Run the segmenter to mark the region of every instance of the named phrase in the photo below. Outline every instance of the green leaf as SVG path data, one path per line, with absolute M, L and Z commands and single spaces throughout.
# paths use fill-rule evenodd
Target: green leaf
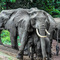
M 6 2 L 8 0 L 1 0 L 2 2 Z
M 10 0 L 10 2 L 14 2 L 13 3 L 17 1 L 15 0 Z

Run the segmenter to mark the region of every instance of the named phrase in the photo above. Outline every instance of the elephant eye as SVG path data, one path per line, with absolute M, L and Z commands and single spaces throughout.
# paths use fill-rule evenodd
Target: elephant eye
M 36 18 L 32 19 L 31 24 L 34 25 L 35 25 L 36 21 L 35 19 Z
M 33 12 L 35 14 L 38 12 Z
M 30 15 L 33 15 L 37 13 L 38 12 L 34 12 Z

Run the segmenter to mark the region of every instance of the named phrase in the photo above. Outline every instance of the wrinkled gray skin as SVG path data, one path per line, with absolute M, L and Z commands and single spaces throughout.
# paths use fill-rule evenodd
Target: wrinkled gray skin
M 54 20 L 55 20 L 57 24 L 58 34 L 58 38 L 59 38 L 60 38 L 60 33 L 59 35 L 60 31 L 60 18 L 54 18 Z M 57 40 L 57 35 L 57 31 L 55 29 L 54 33 L 55 31 L 54 35 L 54 39 Z M 58 41 L 60 44 L 60 39 L 59 39 L 58 39 L 57 43 Z
M 45 33 L 45 29 L 48 29 L 46 27 L 50 26 L 49 27 L 48 31 L 51 33 L 56 27 L 56 23 L 52 17 L 46 12 L 42 10 L 35 9 L 35 11 L 33 10 L 31 14 L 31 25 L 36 29 L 37 28 L 38 29 L 40 34 L 43 36 L 47 35 Z M 41 42 L 41 46 L 43 58 L 43 60 L 47 57 L 46 56 L 45 45 L 45 38 L 40 38 Z M 50 39 L 52 39 L 52 37 L 50 36 L 47 37 Z M 47 25 L 46 26 L 46 24 L 47 24 Z M 49 42 L 49 44 L 50 44 L 50 43 Z
M 51 35 L 49 36 L 47 34 L 45 34 L 45 29 L 47 29 L 46 27 L 48 27 L 48 30 L 50 33 L 56 28 L 56 24 L 54 20 L 48 13 L 42 10 L 39 10 L 35 8 L 30 9 L 30 12 L 29 12 L 30 16 L 28 15 L 28 21 L 30 21 L 33 28 L 38 29 L 39 30 L 39 32 L 42 36 L 45 36 L 46 35 L 48 36 L 48 41 L 51 41 L 49 39 L 52 39 Z M 28 35 L 27 33 L 27 31 L 26 31 L 28 27 L 28 24 L 26 25 L 26 30 L 25 29 L 23 30 L 23 28 L 20 27 L 20 29 L 18 29 L 20 31 L 19 34 L 21 35 L 21 33 L 23 32 L 21 39 L 22 42 L 21 43 L 20 51 L 19 51 L 18 57 L 19 55 L 23 54 L 23 50 L 24 50 L 25 44 L 27 40 L 26 40 Z M 45 50 L 45 38 L 40 38 L 40 41 L 41 41 L 41 49 L 42 49 L 43 60 L 45 60 L 46 59 L 46 50 Z M 22 21 L 21 26 L 25 25 L 23 24 L 23 22 L 25 19 Z M 49 46 L 50 46 L 50 42 L 49 42 Z M 30 17 L 30 18 L 29 18 Z M 26 21 L 27 22 L 27 21 Z M 22 25 L 23 24 L 23 25 Z M 46 24 L 47 24 L 47 25 Z M 18 26 L 19 27 L 19 26 Z M 49 27 L 48 26 L 49 26 Z M 22 38 L 23 37 L 23 38 Z M 50 48 L 50 47 L 49 48 Z
M 28 39 L 28 47 L 31 42 L 33 43 L 33 49 L 36 49 L 32 52 L 35 53 L 38 55 L 36 56 L 42 58 L 42 54 L 41 47 L 41 42 L 40 37 L 38 37 L 37 33 L 36 35 L 36 30 L 34 29 L 35 30 L 29 33 L 31 34 L 27 34 L 31 37 L 29 38 Z M 50 47 L 50 41 L 48 37 L 46 37 L 45 40 L 45 47 L 47 55 L 47 58 L 49 58 L 49 57 L 50 51 L 49 53 Z M 29 50 L 29 47 L 28 48 Z
M 12 37 L 12 39 L 14 39 L 15 38 L 16 39 L 16 36 L 17 34 L 14 33 L 16 32 L 16 27 L 18 31 L 18 33 L 20 37 L 20 40 L 21 40 L 21 46 L 19 50 L 19 54 L 18 55 L 20 55 L 23 54 L 23 51 L 27 41 L 27 38 L 28 38 L 28 32 L 27 31 L 28 31 L 29 25 L 31 21 L 31 24 L 33 28 L 35 28 L 36 29 L 37 28 L 39 30 L 39 32 L 41 35 L 45 36 L 46 34 L 45 34 L 45 28 L 46 28 L 46 26 L 48 27 L 49 26 L 49 30 L 48 31 L 51 33 L 51 31 L 53 31 L 53 29 L 55 28 L 56 25 L 55 25 L 55 22 L 54 19 L 49 14 L 42 10 L 39 10 L 34 8 L 29 10 L 29 11 L 26 11 L 26 10 L 20 10 L 17 13 L 12 15 L 12 17 L 11 16 L 7 23 L 6 23 L 6 25 L 4 25 L 6 29 L 9 29 L 10 32 L 12 32 L 10 33 L 11 37 Z M 41 41 L 41 49 L 42 49 L 43 60 L 46 59 L 46 50 L 45 50 L 45 38 L 40 38 Z M 14 40 L 12 40 L 12 46 L 15 46 L 16 43 L 18 43 L 16 42 L 17 40 L 15 40 L 15 43 Z M 47 35 L 49 39 L 50 39 L 51 36 L 49 36 Z M 46 23 L 48 24 L 46 25 Z M 12 35 L 11 33 L 13 33 Z M 29 12 L 29 11 L 31 11 Z M 12 22 L 14 22 L 12 23 Z M 1 24 L 2 25 L 2 24 Z M 13 36 L 13 37 L 12 37 Z M 50 45 L 50 44 L 49 45 Z
M 16 21 L 15 16 L 16 18 L 18 14 L 22 12 L 19 10 L 24 10 L 21 8 L 18 9 L 10 10 L 3 10 L 0 14 L 0 28 L 3 28 L 9 30 L 10 34 L 11 41 L 12 47 L 12 48 L 17 49 L 18 49 L 17 40 L 18 31 L 17 33 L 18 30 L 17 25 L 19 23 L 20 19 L 18 18 L 16 22 L 12 20 L 14 20 L 15 19 Z M 25 9 L 25 11 L 27 10 L 29 9 Z M 22 15 L 24 15 L 23 12 Z M 0 39 L 0 41 L 1 41 L 1 40 Z M 1 44 L 2 44 L 2 43 L 1 42 Z
M 6 28 L 5 27 L 7 26 L 5 26 L 10 18 L 14 18 L 12 16 L 16 13 L 18 9 L 13 9 L 15 10 L 3 10 L 0 14 L 0 29 L 2 28 L 6 29 L 10 31 L 10 35 L 12 46 L 13 47 L 11 48 L 18 49 L 17 42 L 17 37 L 16 34 L 17 36 L 16 32 L 17 34 L 16 29 L 15 25 L 13 26 L 14 23 L 12 22 L 13 23 L 9 25 L 11 25 L 11 29 L 8 28 L 9 26 Z M 1 32 L 2 31 L 0 31 L 0 32 Z M 0 39 L 0 41 L 1 41 L 1 40 Z
M 6 22 L 10 19 L 8 18 L 12 16 L 9 16 L 12 14 L 14 10 L 3 10 L 2 12 L 1 10 L 0 17 L 0 28 L 1 30 L 2 29 L 1 31 L 0 29 L 0 32 L 0 34 L 2 30 L 4 30 L 1 28 L 6 28 L 5 27 Z M 0 40 L 0 44 L 3 44 L 1 42 L 1 38 Z

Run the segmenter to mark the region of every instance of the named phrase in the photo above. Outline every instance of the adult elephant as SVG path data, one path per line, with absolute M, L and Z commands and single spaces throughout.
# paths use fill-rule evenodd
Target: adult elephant
M 45 40 L 44 39 L 46 38 L 46 34 L 47 36 L 51 41 L 49 42 L 52 42 L 53 37 L 52 34 L 53 31 L 56 27 L 56 23 L 52 17 L 50 16 L 52 15 L 50 15 L 46 12 L 42 10 L 38 10 L 34 9 L 36 10 L 31 12 L 36 14 L 32 15 L 34 14 L 31 14 L 31 19 L 32 17 L 31 23 L 34 28 L 36 28 L 36 30 L 39 37 L 40 35 L 41 43 L 41 47 L 42 51 L 43 59 L 44 60 L 46 56 L 46 54 L 45 51 L 46 53 L 45 48 Z M 45 33 L 46 31 L 49 35 L 50 32 L 50 36 Z M 48 32 L 49 30 L 49 34 Z M 35 16 L 34 17 L 34 15 L 35 15 Z M 47 32 L 47 30 L 48 30 L 48 31 Z M 38 34 L 38 32 L 39 32 L 39 33 Z M 50 43 L 50 44 L 51 44 L 52 43 Z M 51 51 L 51 48 L 50 49 Z
M 36 29 L 33 30 L 32 32 L 28 32 L 29 33 L 28 36 L 31 36 L 28 38 L 28 46 L 33 47 L 32 49 L 34 49 L 32 50 L 33 51 L 33 55 L 34 55 L 35 52 L 37 56 L 35 56 L 39 58 L 39 57 L 42 58 L 42 51 L 41 51 L 41 40 L 40 40 L 40 36 L 38 36 L 38 33 L 36 33 Z M 47 60 L 49 60 L 51 57 L 50 57 L 50 51 L 49 50 L 50 50 L 50 41 L 48 37 L 45 38 L 45 49 L 46 49 L 46 54 L 47 54 Z M 33 58 L 33 56 L 31 58 Z M 29 51 L 29 48 L 28 48 Z M 32 44 L 30 45 L 30 44 Z M 34 51 L 33 50 L 34 50 Z
M 57 32 L 58 32 L 58 41 L 60 44 L 60 33 L 59 35 L 60 31 L 60 18 L 54 18 L 55 22 L 56 20 L 57 26 L 58 31 L 57 31 L 55 31 L 54 35 L 54 39 L 57 40 Z
M 1 29 L 0 34 L 3 29 L 10 30 L 8 28 L 5 28 L 6 23 L 7 24 L 8 21 L 17 12 L 17 9 L 14 9 L 14 10 L 3 10 L 3 11 L 1 11 L 1 13 L 0 13 L 0 29 Z M 12 48 L 17 49 L 18 47 L 17 47 L 16 39 L 13 36 L 11 37 Z M 11 30 L 13 30 L 15 28 L 16 31 L 15 25 L 14 28 L 12 29 Z M 0 39 L 0 43 L 2 44 Z M 14 34 L 11 32 L 10 33 Z M 12 22 L 13 23 L 13 22 Z M 16 33 L 16 32 L 15 32 Z M 16 35 L 16 34 L 15 34 Z M 11 36 L 11 35 L 10 35 Z M 12 38 L 13 37 L 13 38 Z M 14 42 L 13 42 L 14 41 Z
M 2 28 L 8 30 L 9 30 L 10 34 L 11 41 L 12 47 L 12 48 L 17 49 L 18 49 L 17 38 L 17 33 L 18 35 L 17 28 L 17 27 L 13 20 L 14 20 L 15 17 L 17 17 L 17 13 L 20 14 L 18 12 L 21 10 L 23 10 L 23 8 L 17 8 L 19 9 L 7 10 L 3 10 L 0 14 L 0 29 L 2 29 Z M 25 11 L 27 10 L 26 8 Z M 3 30 L 0 31 L 1 32 Z M 18 21 L 19 21 L 19 20 L 18 19 Z M 1 39 L 0 41 L 1 42 Z M 2 44 L 3 43 L 1 43 L 1 44 Z
M 22 42 L 21 42 L 21 46 L 18 54 L 18 58 L 21 58 L 22 59 L 23 56 L 23 51 L 26 43 L 27 41 L 27 36 L 28 36 L 27 30 L 28 31 L 29 23 L 31 23 L 32 27 L 35 28 L 38 36 L 40 37 L 40 40 L 41 40 L 41 49 L 42 49 L 43 60 L 46 60 L 46 50 L 45 50 L 45 38 L 48 37 L 49 39 L 52 39 L 51 34 L 49 34 L 49 32 L 51 33 L 56 28 L 56 24 L 53 18 L 51 17 L 52 16 L 47 13 L 48 13 L 42 10 L 38 10 L 37 8 L 31 8 L 29 13 L 29 11 L 27 15 L 28 16 L 28 19 L 25 19 L 22 15 L 23 19 L 22 18 L 20 18 L 21 21 L 20 22 L 21 22 L 20 26 L 17 26 L 20 27 L 20 28 L 17 29 L 19 30 L 20 33 L 20 35 L 22 35 L 22 36 L 20 36 L 21 37 L 21 40 Z M 46 35 L 49 34 L 50 36 Z M 26 25 L 24 26 L 24 24 Z M 47 30 L 49 30 L 47 31 Z M 48 32 L 48 31 L 50 31 Z M 26 16 L 26 15 L 25 15 Z M 16 19 L 17 20 L 17 19 Z M 21 20 L 22 19 L 22 20 Z M 22 21 L 22 22 L 21 21 Z M 46 34 L 47 33 L 47 34 Z M 50 44 L 50 43 L 49 44 Z
M 53 31 L 53 39 L 57 41 L 56 48 L 56 54 L 58 57 L 59 49 L 59 44 L 57 43 L 60 43 L 60 18 L 54 18 L 54 20 L 55 20 L 57 24 L 57 28 Z

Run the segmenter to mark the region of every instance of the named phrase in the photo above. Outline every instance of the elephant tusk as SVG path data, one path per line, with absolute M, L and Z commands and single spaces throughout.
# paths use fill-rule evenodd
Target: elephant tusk
M 47 30 L 46 28 L 45 31 L 49 36 L 50 34 Z
M 48 36 L 43 36 L 39 34 L 38 29 L 36 29 L 36 32 L 39 37 L 44 38 Z

